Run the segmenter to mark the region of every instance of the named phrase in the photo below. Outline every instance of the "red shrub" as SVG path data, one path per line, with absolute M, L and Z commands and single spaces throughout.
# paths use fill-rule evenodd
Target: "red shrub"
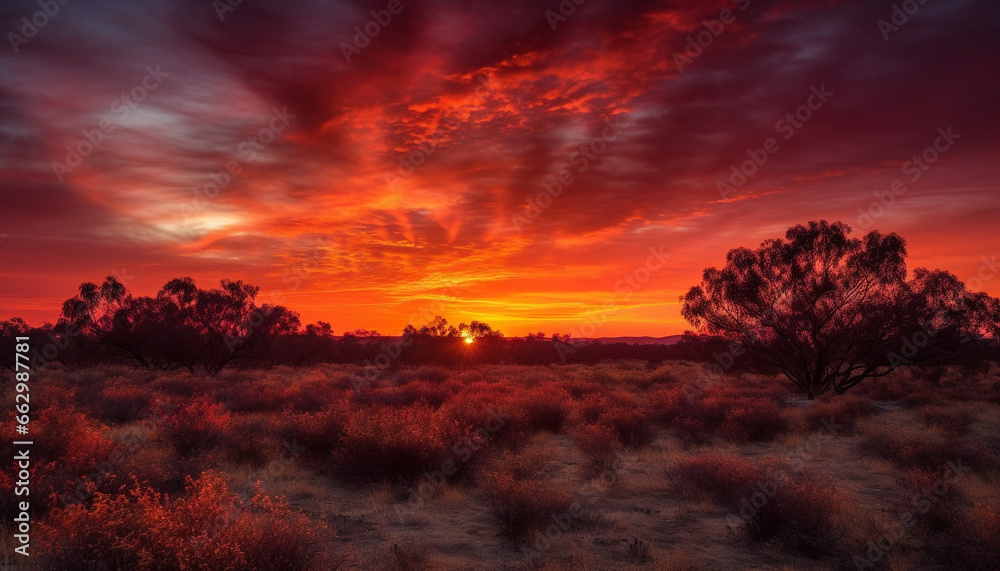
M 480 388 L 466 391 L 448 401 L 440 410 L 446 417 L 458 425 L 482 433 L 484 429 L 488 429 L 488 445 L 493 448 L 517 449 L 527 441 L 532 432 L 523 410 L 518 408 L 516 399 L 509 394 L 499 394 L 498 389 L 484 390 Z
M 947 468 L 939 468 L 935 470 L 913 469 L 907 471 L 901 482 L 905 492 L 904 497 L 898 499 L 897 506 L 898 513 L 911 512 L 916 513 L 915 528 L 926 532 L 935 533 L 954 530 L 961 520 L 965 499 L 962 493 L 953 486 L 955 475 Z M 925 513 L 921 508 L 925 506 L 929 506 Z
M 701 492 L 707 493 L 733 513 L 729 519 L 751 539 L 762 542 L 775 540 L 787 549 L 812 555 L 825 553 L 832 549 L 846 533 L 843 517 L 845 501 L 835 487 L 810 474 L 789 470 L 773 460 L 766 460 L 758 464 L 742 458 L 710 454 L 700 457 L 692 457 L 679 462 L 674 471 L 674 478 L 683 493 Z
M 962 408 L 946 407 L 938 405 L 925 405 L 918 410 L 918 413 L 926 425 L 939 427 L 946 432 L 949 436 L 962 437 L 966 436 L 970 431 L 971 425 L 975 420 L 975 416 L 969 410 Z
M 130 384 L 119 377 L 109 379 L 101 393 L 100 407 L 103 418 L 112 423 L 125 423 L 140 420 L 148 414 L 149 404 L 153 397 L 153 391 L 147 387 Z
M 569 433 L 589 462 L 589 465 L 585 471 L 586 476 L 594 476 L 613 469 L 619 464 L 624 448 L 618 436 L 611 427 L 605 424 L 585 425 L 573 428 Z
M 292 409 L 301 412 L 317 412 L 327 407 L 330 403 L 340 399 L 346 394 L 353 392 L 349 381 L 331 379 L 329 380 L 324 379 L 300 385 L 289 394 L 289 403 Z
M 216 445 L 229 427 L 231 420 L 229 412 L 210 397 L 205 395 L 182 402 L 174 412 L 163 412 L 170 407 L 159 407 L 160 417 L 157 421 L 157 430 L 160 437 L 173 446 L 181 456 L 187 456 L 210 449 Z
M 439 470 L 442 464 L 449 456 L 450 448 L 464 433 L 456 422 L 448 420 L 444 414 L 425 405 L 419 404 L 408 408 L 398 409 L 387 407 L 366 407 L 352 413 L 344 429 L 344 435 L 338 447 L 334 452 L 334 460 L 340 472 L 348 477 L 396 482 L 400 478 L 411 482 L 425 470 Z
M 793 474 L 791 481 L 782 482 L 773 478 L 775 472 L 769 471 L 767 475 L 777 484 L 775 495 L 750 517 L 743 520 L 743 528 L 751 540 L 762 542 L 776 540 L 786 549 L 813 556 L 817 556 L 829 553 L 847 533 L 844 518 L 846 501 L 836 487 L 809 474 Z
M 41 541 L 38 552 L 43 568 L 104 569 L 217 569 L 224 570 L 263 569 L 298 570 L 321 568 L 316 530 L 312 529 L 304 516 L 292 512 L 285 502 L 259 494 L 251 500 L 243 500 L 229 491 L 223 479 L 207 471 L 197 480 L 189 480 L 186 495 L 174 501 L 152 491 L 136 489 L 126 495 L 112 496 L 99 494 L 89 506 L 77 505 L 54 513 L 39 524 Z
M 870 398 L 849 394 L 839 395 L 825 394 L 813 400 L 811 404 L 804 410 L 804 415 L 808 428 L 812 430 L 818 430 L 822 427 L 824 422 L 831 422 L 844 428 L 845 432 L 853 431 L 858 420 L 876 413 L 878 409 L 874 402 Z
M 37 411 L 28 426 L 34 443 L 31 449 L 31 486 L 32 506 L 39 514 L 52 507 L 85 499 L 95 491 L 113 491 L 123 484 L 119 462 L 114 461 L 121 456 L 114 443 L 102 434 L 102 426 L 92 419 L 70 407 L 51 406 Z M 14 495 L 14 485 L 2 488 L 3 502 L 12 506 L 17 499 Z M 8 457 L 13 457 L 13 451 Z
M 739 505 L 740 500 L 753 494 L 757 483 L 762 479 L 764 473 L 757 465 L 745 458 L 711 453 L 701 456 L 689 457 L 679 461 L 672 471 L 672 478 L 683 494 L 707 493 L 717 501 L 728 506 Z
M 229 427 L 222 435 L 220 446 L 225 452 L 229 459 L 238 464 L 247 464 L 257 467 L 263 466 L 267 461 L 281 452 L 282 446 L 279 438 L 273 429 L 268 415 L 233 415 Z
M 894 431 L 882 429 L 869 429 L 860 445 L 863 452 L 885 458 L 903 467 L 924 469 L 932 473 L 952 462 L 962 462 L 975 470 L 987 472 L 1000 466 L 1000 459 L 986 447 L 973 442 L 962 441 L 933 434 L 916 433 L 911 431 Z
M 200 394 L 208 392 L 212 389 L 212 381 L 193 374 L 177 371 L 179 372 L 168 373 L 158 377 L 150 383 L 150 388 L 159 393 L 166 393 L 173 396 L 184 397 L 191 397 L 196 394 Z
M 339 444 L 344 436 L 347 424 L 351 414 L 346 404 L 338 401 L 318 412 L 290 414 L 275 420 L 277 425 L 276 430 L 280 437 L 287 441 L 294 441 L 300 446 L 305 448 L 304 454 L 319 457 L 326 456 Z
M 278 411 L 290 405 L 292 398 L 291 392 L 286 385 L 272 379 L 261 379 L 248 382 L 236 382 L 228 386 L 224 392 L 219 395 L 219 399 L 233 412 L 261 412 Z
M 728 439 L 737 442 L 751 442 L 768 441 L 788 430 L 788 419 L 784 416 L 782 407 L 770 399 L 758 398 L 748 398 L 735 401 L 730 409 L 726 412 L 724 420 L 719 428 L 719 434 Z
M 649 445 L 654 440 L 656 433 L 651 419 L 646 410 L 637 406 L 628 407 L 620 405 L 615 405 L 604 412 L 597 422 L 609 427 L 622 445 L 631 448 L 641 448 Z
M 502 471 L 491 471 L 484 475 L 483 489 L 489 502 L 491 512 L 501 531 L 505 535 L 517 541 L 526 542 L 536 533 L 551 523 L 551 519 L 567 513 L 572 503 L 572 498 L 569 493 L 547 489 L 540 480 L 522 480 Z
M 438 408 L 453 395 L 462 388 L 457 382 L 453 381 L 438 382 L 425 380 L 414 380 L 399 386 L 365 388 L 354 396 L 354 401 L 363 405 L 381 405 L 401 408 L 422 402 L 434 408 Z
M 439 368 L 428 366 L 419 366 L 421 367 L 399 369 L 392 375 L 397 384 L 404 384 L 419 380 L 440 383 L 446 381 L 449 376 L 449 371 Z
M 556 433 L 561 429 L 568 416 L 568 403 L 570 398 L 567 392 L 555 387 L 519 391 L 510 405 L 516 415 L 522 416 L 527 427 L 531 430 L 548 430 Z
M 651 397 L 650 414 L 655 422 L 671 429 L 680 436 L 699 442 L 707 441 L 714 433 L 737 442 L 769 440 L 788 429 L 789 424 L 781 404 L 775 401 L 772 389 L 747 387 L 741 392 L 713 387 L 703 390 L 690 386 L 686 388 L 656 391 Z

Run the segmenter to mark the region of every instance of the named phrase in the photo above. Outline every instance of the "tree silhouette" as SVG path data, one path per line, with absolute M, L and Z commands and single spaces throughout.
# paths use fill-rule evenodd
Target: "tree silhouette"
M 784 239 L 766 240 L 757 250 L 739 248 L 729 251 L 725 267 L 705 269 L 702 284 L 691 288 L 683 298 L 682 315 L 698 329 L 738 342 L 755 361 L 778 369 L 810 398 L 829 391 L 841 394 L 866 378 L 884 376 L 900 366 L 941 363 L 953 358 L 968 340 L 984 336 L 997 336 L 1000 301 L 985 294 L 968 292 L 962 282 L 946 271 L 918 268 L 907 281 L 905 240 L 893 233 L 884 235 L 874 230 L 860 239 L 849 237 L 850 227 L 842 222 L 819 221 L 789 228 Z
M 84 339 L 117 352 L 133 363 L 143 367 L 203 369 L 213 376 L 227 366 L 262 358 L 275 353 L 272 346 L 278 336 L 298 333 L 300 326 L 298 315 L 282 306 L 255 303 L 259 288 L 239 281 L 221 280 L 219 289 L 201 290 L 190 277 L 171 280 L 153 297 L 133 297 L 115 277 L 109 276 L 101 285 L 82 283 L 78 295 L 64 302 L 60 324 L 78 327 Z

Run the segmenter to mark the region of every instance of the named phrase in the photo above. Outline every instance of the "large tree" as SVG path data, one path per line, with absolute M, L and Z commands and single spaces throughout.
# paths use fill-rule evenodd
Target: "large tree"
M 790 228 L 783 239 L 766 240 L 758 249 L 739 248 L 729 251 L 725 267 L 705 269 L 702 284 L 691 288 L 683 298 L 682 315 L 701 331 L 728 338 L 743 347 L 751 359 L 780 371 L 810 398 L 829 391 L 840 394 L 868 378 L 886 375 L 900 366 L 949 362 L 969 341 L 988 337 L 997 338 L 1000 301 L 985 294 L 966 291 L 965 285 L 949 272 L 917 268 L 907 280 L 905 241 L 900 236 L 873 231 L 861 238 L 850 237 L 851 228 L 845 223 L 820 221 Z

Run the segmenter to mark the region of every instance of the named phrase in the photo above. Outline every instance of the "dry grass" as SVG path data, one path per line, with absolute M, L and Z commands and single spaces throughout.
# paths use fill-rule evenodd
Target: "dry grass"
M 690 363 L 626 363 L 557 367 L 494 366 L 463 370 L 428 368 L 388 372 L 358 392 L 351 385 L 364 371 L 335 365 L 253 372 L 229 371 L 212 380 L 180 372 L 140 373 L 116 366 L 70 371 L 51 366 L 39 387 L 45 397 L 32 417 L 39 434 L 61 434 L 61 439 L 39 439 L 32 495 L 38 546 L 48 550 L 52 567 L 74 562 L 74 568 L 200 565 L 271 568 L 430 569 L 572 569 L 847 568 L 895 524 L 914 496 L 934 487 L 951 461 L 970 467 L 913 524 L 911 534 L 887 548 L 877 564 L 882 568 L 999 568 L 994 547 L 1000 539 L 1000 440 L 996 369 L 971 376 L 960 371 L 906 372 L 864 384 L 851 394 L 789 404 L 780 381 L 761 375 L 716 376 L 705 385 L 702 365 Z M 237 512 L 242 522 L 220 535 L 190 513 Z M 51 499 L 48 492 L 72 489 L 86 481 L 86 501 L 73 505 Z M 0 505 L 10 515 L 16 502 L 11 475 L 2 473 Z M 226 560 L 184 546 L 208 533 Z M 817 438 L 831 421 L 838 427 L 836 436 Z M 252 502 L 258 491 L 271 502 L 267 508 Z M 12 544 L 9 524 L 0 542 Z

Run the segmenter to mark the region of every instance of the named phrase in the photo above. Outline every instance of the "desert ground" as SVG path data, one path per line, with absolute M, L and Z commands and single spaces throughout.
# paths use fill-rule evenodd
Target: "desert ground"
M 712 374 L 704 363 L 627 361 L 587 366 L 493 366 L 398 369 L 368 379 L 360 367 L 339 365 L 224 372 L 216 377 L 108 366 L 71 370 L 52 364 L 35 375 L 32 388 L 31 567 L 89 569 L 668 569 L 1000 569 L 1000 371 L 995 364 L 976 370 L 949 368 L 906 369 L 863 383 L 847 393 L 805 400 L 778 377 L 739 372 Z M 4 554 L 13 566 L 14 481 L 4 483 Z M 5 410 L 14 411 L 13 391 L 5 391 Z

